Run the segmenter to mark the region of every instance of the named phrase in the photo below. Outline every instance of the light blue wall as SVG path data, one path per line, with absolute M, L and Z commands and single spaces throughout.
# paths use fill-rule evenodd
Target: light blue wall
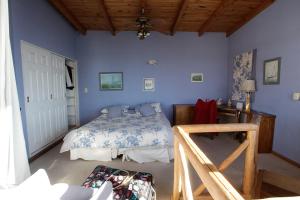
M 202 37 L 198 37 L 196 33 L 177 33 L 173 37 L 153 32 L 150 37 L 142 41 L 138 40 L 135 32 L 122 32 L 114 36 L 107 32 L 88 32 L 87 36 L 80 36 L 77 41 L 77 45 L 76 56 L 78 60 L 79 76 L 80 116 L 81 122 L 85 123 L 97 116 L 101 107 L 107 105 L 124 103 L 129 104 L 133 104 L 145 102 L 161 102 L 164 111 L 171 120 L 171 105 L 177 103 L 194 103 L 197 98 L 215 98 L 220 97 L 225 98 L 227 95 L 227 49 L 228 45 L 225 35 L 221 33 L 210 33 L 206 34 Z M 124 91 L 99 91 L 99 72 L 123 72 L 124 80 Z M 155 92 L 143 92 L 143 77 L 154 77 L 156 86 Z M 191 83 L 190 78 L 191 72 L 200 72 L 204 74 L 204 83 Z M 155 59 L 159 62 L 157 66 L 146 65 L 149 59 Z M 88 93 L 84 94 L 84 88 L 88 88 Z
M 10 10 L 11 38 L 15 70 L 18 91 L 20 104 L 22 111 L 22 116 L 24 132 L 27 141 L 27 136 L 25 119 L 24 96 L 22 73 L 22 67 L 20 45 L 20 41 L 23 40 L 58 53 L 71 58 L 75 58 L 75 41 L 78 34 L 74 30 L 62 16 L 49 4 L 47 0 L 10 0 Z
M 300 11 L 299 13 L 300 4 L 300 0 L 277 0 L 274 4 L 230 37 L 229 44 L 229 86 L 231 86 L 232 82 L 232 59 L 234 55 L 246 51 L 257 48 L 256 72 L 257 88 L 256 96 L 254 104 L 254 108 L 260 111 L 268 112 L 277 115 L 274 143 L 274 150 L 296 161 L 300 162 L 300 102 L 292 101 L 291 97 L 293 92 L 300 91 L 300 19 Z M 280 85 L 263 85 L 263 60 L 274 58 L 276 57 L 282 57 L 281 72 L 281 78 Z M 229 95 L 232 89 L 229 87 Z
M 10 0 L 12 44 L 17 83 L 22 111 L 23 123 L 26 131 L 25 122 L 22 73 L 21 64 L 20 40 L 24 40 L 72 58 L 77 58 L 79 62 L 79 85 L 81 122 L 86 122 L 98 115 L 99 108 L 108 104 L 126 103 L 133 104 L 148 101 L 157 101 L 161 102 L 166 113 L 171 119 L 171 104 L 176 103 L 193 103 L 198 97 L 207 98 L 227 97 L 230 93 L 232 81 L 232 59 L 234 55 L 257 47 L 257 78 L 258 88 L 254 105 L 257 110 L 273 113 L 277 115 L 274 149 L 288 157 L 300 162 L 300 138 L 299 103 L 291 100 L 292 92 L 300 90 L 300 69 L 298 65 L 300 61 L 300 15 L 299 11 L 300 1 L 296 0 L 277 0 L 275 4 L 251 21 L 228 39 L 222 34 L 216 33 L 209 33 L 199 38 L 196 33 L 178 33 L 172 37 L 153 32 L 151 37 L 143 41 L 137 40 L 134 32 L 123 32 L 114 37 L 106 32 L 90 32 L 85 36 L 79 36 L 60 14 L 45 0 Z M 124 90 L 119 92 L 100 92 L 98 76 L 99 71 L 124 71 Z M 278 56 L 282 57 L 281 84 L 274 86 L 266 86 L 262 84 L 263 74 L 263 60 Z M 144 77 L 154 77 L 156 81 L 156 92 L 142 92 Z M 190 83 L 190 72 L 204 72 L 204 84 Z M 155 59 L 159 61 L 157 66 L 146 65 L 148 59 Z M 83 91 L 85 86 L 89 91 L 86 95 Z M 225 64 L 229 63 L 228 69 Z

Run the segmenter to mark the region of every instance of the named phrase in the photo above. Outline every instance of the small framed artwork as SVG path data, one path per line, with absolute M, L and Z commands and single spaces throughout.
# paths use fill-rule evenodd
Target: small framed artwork
M 203 81 L 203 73 L 191 73 L 191 82 L 200 83 L 204 82 Z
M 153 78 L 144 78 L 144 91 L 155 91 L 155 79 Z
M 109 91 L 116 90 L 123 90 L 123 73 L 121 72 L 100 72 L 99 75 L 100 86 L 100 90 L 111 90 Z
M 281 59 L 280 57 L 264 61 L 264 79 L 263 81 L 264 85 L 280 84 L 280 75 Z

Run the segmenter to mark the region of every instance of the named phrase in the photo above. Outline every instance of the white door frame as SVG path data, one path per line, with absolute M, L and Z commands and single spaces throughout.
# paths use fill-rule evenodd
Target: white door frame
M 79 92 L 78 77 L 78 64 L 77 60 L 73 60 L 75 64 L 75 70 L 74 68 L 75 78 L 75 94 L 76 100 L 75 98 L 76 104 L 76 124 L 79 128 L 80 124 L 80 119 L 79 104 L 79 94 L 78 90 Z
M 78 87 L 78 76 L 77 61 L 75 60 L 70 59 L 65 57 L 66 59 L 71 60 L 75 64 L 73 68 L 74 70 L 74 74 L 75 78 L 74 82 L 75 90 L 75 101 L 76 109 L 75 107 L 76 113 L 76 117 L 75 122 L 76 120 L 76 126 L 78 126 L 79 128 L 80 124 L 79 108 L 79 102 Z

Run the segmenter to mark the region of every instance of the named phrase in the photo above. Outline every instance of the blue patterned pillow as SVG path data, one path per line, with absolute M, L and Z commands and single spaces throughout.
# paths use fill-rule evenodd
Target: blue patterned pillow
M 121 117 L 122 115 L 122 107 L 120 106 L 112 106 L 108 108 L 108 117 L 111 118 Z
M 139 104 L 134 107 L 136 108 L 134 108 L 136 112 L 140 112 L 139 109 L 140 111 L 140 107 L 146 104 L 151 105 L 154 109 L 156 113 L 158 113 L 162 112 L 161 108 L 160 103 L 142 103 L 144 104 Z
M 149 104 L 144 104 L 139 107 L 139 111 L 142 115 L 143 116 L 147 116 L 145 117 L 150 116 L 156 114 L 156 112 L 154 108 Z

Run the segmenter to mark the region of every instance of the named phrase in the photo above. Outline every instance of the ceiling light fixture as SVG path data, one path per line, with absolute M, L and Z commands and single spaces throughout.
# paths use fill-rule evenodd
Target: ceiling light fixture
M 141 15 L 141 16 L 136 19 L 137 27 L 138 27 L 137 36 L 140 40 L 142 40 L 149 36 L 150 36 L 150 32 L 149 29 L 151 26 L 149 22 L 150 20 L 145 16 L 144 15 L 144 8 L 142 8 Z

